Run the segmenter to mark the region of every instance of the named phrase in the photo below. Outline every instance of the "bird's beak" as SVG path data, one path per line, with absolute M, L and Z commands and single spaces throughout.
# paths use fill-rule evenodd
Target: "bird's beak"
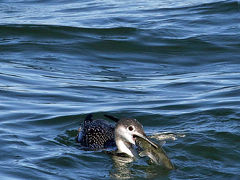
M 149 143 L 155 148 L 156 148 L 157 150 L 158 146 L 147 138 L 147 136 L 139 133 L 135 133 L 134 136 L 137 137 L 141 138 L 148 142 Z

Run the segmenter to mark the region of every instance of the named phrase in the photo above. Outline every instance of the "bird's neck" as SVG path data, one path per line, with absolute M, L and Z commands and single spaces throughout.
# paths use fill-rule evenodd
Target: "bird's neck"
M 128 143 L 122 140 L 117 138 L 116 141 L 116 143 L 118 150 L 117 152 L 120 153 L 124 153 L 130 156 L 130 157 L 134 157 L 134 155 L 131 149 L 132 149 L 131 144 Z

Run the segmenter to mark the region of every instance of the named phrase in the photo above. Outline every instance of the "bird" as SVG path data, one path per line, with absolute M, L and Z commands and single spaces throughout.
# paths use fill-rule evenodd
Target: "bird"
M 83 123 L 80 127 L 78 133 L 76 137 L 76 141 L 82 145 L 90 150 L 97 150 L 111 148 L 116 148 L 116 154 L 126 155 L 130 157 L 134 157 L 134 150 L 133 146 L 136 145 L 136 138 L 141 138 L 145 140 L 150 143 L 153 147 L 157 148 L 156 144 L 149 140 L 144 132 L 142 124 L 133 118 L 124 118 L 120 119 L 110 115 L 103 115 L 107 118 L 116 122 L 115 126 L 104 120 L 94 120 L 92 114 L 88 114 L 85 118 Z

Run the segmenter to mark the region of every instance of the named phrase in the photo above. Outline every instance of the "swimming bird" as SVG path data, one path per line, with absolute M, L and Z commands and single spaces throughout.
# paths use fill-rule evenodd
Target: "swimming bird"
M 116 122 L 115 126 L 111 124 L 104 120 L 95 120 L 92 118 L 92 114 L 88 114 L 85 119 L 82 126 L 79 129 L 78 136 L 77 134 L 76 141 L 78 142 L 83 146 L 92 150 L 96 150 L 109 148 L 116 147 L 117 149 L 116 153 L 127 155 L 134 158 L 134 152 L 133 145 L 135 145 L 136 139 L 138 137 L 144 139 L 157 149 L 157 147 L 154 143 L 149 140 L 144 132 L 143 127 L 136 119 L 128 118 L 119 119 L 113 116 L 109 115 L 103 115 L 106 117 Z

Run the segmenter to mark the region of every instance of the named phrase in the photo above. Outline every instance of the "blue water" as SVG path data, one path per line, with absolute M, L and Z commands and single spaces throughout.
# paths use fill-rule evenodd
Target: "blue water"
M 2 0 L 0 4 L 0 150 L 0 179 L 124 179 L 240 179 L 240 21 L 240 2 L 235 0 L 192 0 L 186 1 L 158 0 L 141 1 L 89 0 L 80 1 L 28 0 Z M 176 166 L 176 170 L 170 171 L 163 170 L 158 166 L 147 164 L 143 159 L 125 164 L 119 164 L 110 156 L 100 151 L 83 151 L 74 141 L 79 125 L 88 113 L 93 113 L 96 118 L 103 118 L 103 114 L 107 113 L 119 117 L 134 117 L 142 123 L 147 135 L 170 134 L 177 138 L 166 140 L 164 148 L 171 160 Z

